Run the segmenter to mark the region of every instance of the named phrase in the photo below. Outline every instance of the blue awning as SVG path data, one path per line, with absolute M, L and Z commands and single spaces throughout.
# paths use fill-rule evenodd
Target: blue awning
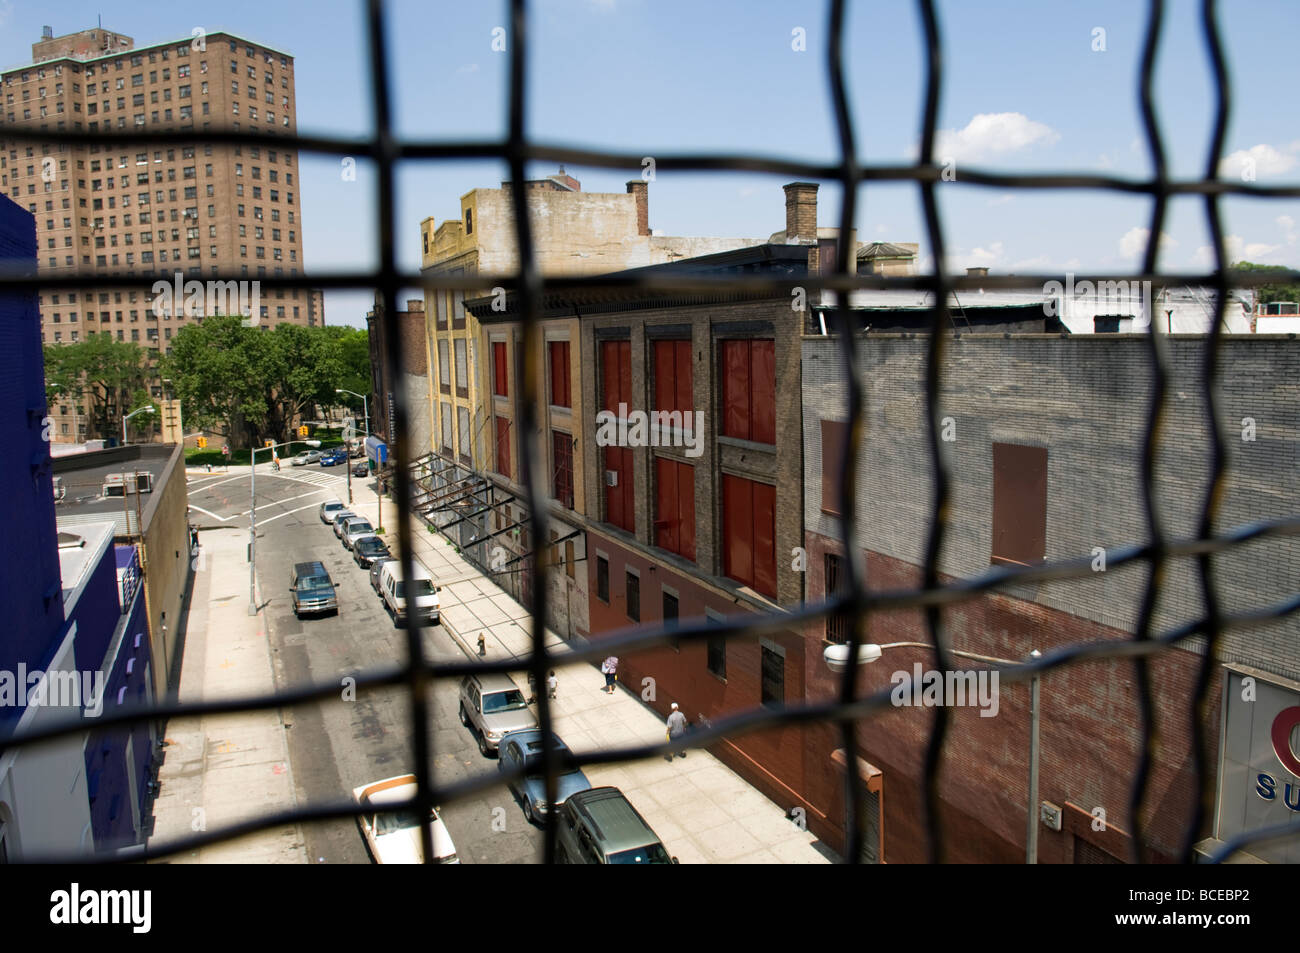
M 376 462 L 376 466 L 386 463 L 388 459 L 388 449 L 386 443 L 377 437 L 372 435 L 366 439 L 366 455 L 368 459 Z

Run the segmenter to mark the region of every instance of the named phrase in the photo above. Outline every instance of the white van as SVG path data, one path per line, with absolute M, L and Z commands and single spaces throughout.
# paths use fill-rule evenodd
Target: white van
M 408 602 L 413 601 L 414 611 L 422 621 L 431 624 L 438 624 L 440 619 L 440 587 L 434 585 L 431 575 L 418 561 L 413 563 L 414 578 L 409 581 L 403 580 L 400 561 L 394 560 L 383 564 L 380 571 L 379 590 L 387 609 L 394 618 L 395 626 L 407 621 L 412 609 L 408 608 Z

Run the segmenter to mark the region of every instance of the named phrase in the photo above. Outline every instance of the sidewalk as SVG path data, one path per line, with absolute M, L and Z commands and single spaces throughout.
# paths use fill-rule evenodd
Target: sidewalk
M 705 750 L 690 749 L 686 758 L 675 757 L 672 764 L 659 757 L 615 765 L 599 765 L 583 768 L 593 786 L 611 785 L 620 788 L 661 838 L 669 851 L 683 863 L 831 863 L 829 857 L 813 846 L 816 837 L 792 823 L 781 809 Z M 487 658 L 522 657 L 531 651 L 531 621 L 527 610 L 459 555 L 442 536 L 431 533 L 416 519 L 412 552 L 441 586 L 441 627 L 470 658 L 476 658 L 478 633 L 486 632 Z M 623 686 L 611 696 L 604 692 L 604 676 L 589 662 L 555 666 L 559 688 L 553 705 L 556 732 L 575 753 L 665 741 L 665 721 Z M 548 629 L 545 642 L 549 650 L 565 654 L 570 647 Z M 396 532 L 396 513 L 389 518 L 386 500 L 385 515 L 390 533 Z M 526 675 L 514 676 L 521 687 L 526 685 Z
M 296 806 L 284 727 L 278 710 L 173 719 L 167 726 L 160 792 L 154 804 L 155 827 L 150 845 L 170 842 L 199 830 L 211 830 L 249 818 Z M 180 701 L 214 700 L 224 696 L 272 693 L 275 689 L 270 650 L 261 615 L 248 617 L 247 527 L 202 530 L 179 691 Z M 302 832 L 296 825 L 266 831 L 160 861 L 174 863 L 308 863 Z

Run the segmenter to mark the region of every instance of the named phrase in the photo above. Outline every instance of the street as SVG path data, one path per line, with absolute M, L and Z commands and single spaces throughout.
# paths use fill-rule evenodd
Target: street
M 351 796 L 354 786 L 413 771 L 408 708 L 403 688 L 360 693 L 352 702 L 343 700 L 345 678 L 367 669 L 405 662 L 406 631 L 396 628 L 369 584 L 369 577 L 318 516 L 318 505 L 327 500 L 348 498 L 344 468 L 284 467 L 279 473 L 259 463 L 257 478 L 257 552 L 259 600 L 270 640 L 278 689 L 334 681 L 340 684 L 340 700 L 298 707 L 284 713 L 296 792 L 300 805 Z M 529 825 L 505 786 L 447 806 L 442 815 L 463 862 L 528 863 L 538 861 L 542 831 Z M 471 773 L 497 770 L 496 760 L 480 756 L 475 740 L 457 719 L 457 684 L 451 680 L 439 680 L 431 698 L 430 727 L 434 776 L 444 783 L 465 778 Z M 249 493 L 248 467 L 190 476 L 191 520 L 205 531 L 218 527 L 236 527 L 247 537 Z M 295 618 L 287 589 L 293 563 L 321 560 L 336 584 L 340 608 L 337 616 Z M 369 863 L 368 852 L 354 820 L 315 823 L 304 827 L 307 855 L 313 863 Z M 464 660 L 464 656 L 440 627 L 425 630 L 425 654 L 434 660 Z M 356 502 L 373 501 L 374 481 L 353 478 L 353 491 Z

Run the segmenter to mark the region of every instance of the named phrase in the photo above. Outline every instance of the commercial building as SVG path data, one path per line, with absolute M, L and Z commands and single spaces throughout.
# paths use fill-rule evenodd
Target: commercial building
M 948 525 L 938 566 L 941 583 L 972 576 L 998 565 L 1026 565 L 1090 555 L 1149 538 L 1141 493 L 1140 458 L 1151 394 L 1150 347 L 1142 334 L 971 334 L 964 331 L 945 342 L 941 402 L 951 479 Z M 1127 804 L 1141 740 L 1136 668 L 1128 659 L 1073 665 L 1042 677 L 1038 798 L 1038 858 L 1043 862 L 1127 862 L 1134 828 Z M 871 331 L 856 338 L 867 417 L 857 476 L 856 538 L 863 549 L 869 590 L 919 587 L 932 505 L 924 390 L 928 337 Z M 1300 685 L 1300 622 L 1293 615 L 1256 627 L 1222 633 L 1204 728 L 1211 768 L 1222 745 L 1216 814 L 1202 835 L 1224 839 L 1249 828 L 1300 819 L 1300 764 L 1273 731 Z M 1220 354 L 1220 423 L 1228 439 L 1229 473 L 1215 529 L 1294 514 L 1298 483 L 1296 389 L 1300 350 L 1287 337 L 1246 334 L 1225 337 Z M 993 714 L 973 703 L 953 708 L 938 785 L 950 862 L 1020 862 L 1025 851 L 1030 718 L 1026 685 L 1002 688 Z M 1088 579 L 1015 586 L 944 609 L 942 619 L 953 649 L 1014 661 L 1076 643 L 1132 639 L 1147 578 L 1144 564 L 1107 567 L 1103 561 Z M 847 570 L 839 520 L 839 471 L 847 412 L 839 340 L 818 335 L 803 339 L 803 473 L 807 600 L 817 602 L 844 586 Z M 1157 737 L 1142 821 L 1148 861 L 1177 858 L 1195 797 L 1189 708 L 1205 646 L 1193 639 L 1152 657 L 1150 665 Z M 896 706 L 859 727 L 856 762 L 868 789 L 884 857 L 891 862 L 924 861 L 923 767 L 934 711 Z M 1177 334 L 1168 340 L 1171 375 L 1155 480 L 1155 501 L 1167 534 L 1195 535 L 1209 476 L 1210 447 L 1200 384 L 1206 337 Z M 1215 588 L 1225 614 L 1270 607 L 1294 594 L 1300 554 L 1289 538 L 1252 542 L 1213 557 Z M 809 827 L 837 846 L 844 836 L 842 739 L 830 726 L 812 725 L 800 737 Z M 1204 611 L 1194 559 L 1168 562 L 1151 630 L 1159 634 L 1199 619 Z M 809 627 L 803 660 L 808 701 L 835 698 L 840 683 L 823 662 L 823 649 L 848 637 L 844 621 L 829 618 Z M 935 667 L 933 652 L 905 647 L 889 648 L 860 674 L 862 692 L 888 691 L 902 674 Z M 882 645 L 932 641 L 920 611 L 876 613 L 867 619 L 867 641 Z M 1257 860 L 1295 861 L 1294 840 L 1253 848 Z M 1239 681 L 1253 676 L 1260 703 L 1239 705 Z M 959 660 L 971 672 L 989 667 Z
M 205 130 L 245 129 L 285 137 L 297 131 L 293 56 L 224 31 L 136 48 L 131 37 L 97 28 L 55 37 L 49 27 L 32 49 L 33 63 L 0 73 L 0 190 L 31 212 L 37 221 L 40 273 L 53 277 L 94 274 L 140 276 L 141 287 L 46 291 L 39 296 L 44 344 L 73 343 L 99 333 L 138 344 L 156 357 L 185 323 L 205 314 L 240 313 L 265 323 L 323 324 L 319 294 L 303 290 L 261 290 L 258 279 L 301 275 L 304 267 L 297 150 L 254 147 L 219 148 L 202 142 Z M 194 143 L 173 147 L 46 144 L 5 137 L 6 128 L 46 131 L 192 130 Z M 55 438 L 75 443 L 86 438 L 84 417 L 76 406 L 55 405 Z M 200 294 L 184 286 L 189 281 L 204 281 Z M 154 397 L 163 397 L 161 380 L 153 382 Z M 219 273 L 239 281 L 212 282 Z

